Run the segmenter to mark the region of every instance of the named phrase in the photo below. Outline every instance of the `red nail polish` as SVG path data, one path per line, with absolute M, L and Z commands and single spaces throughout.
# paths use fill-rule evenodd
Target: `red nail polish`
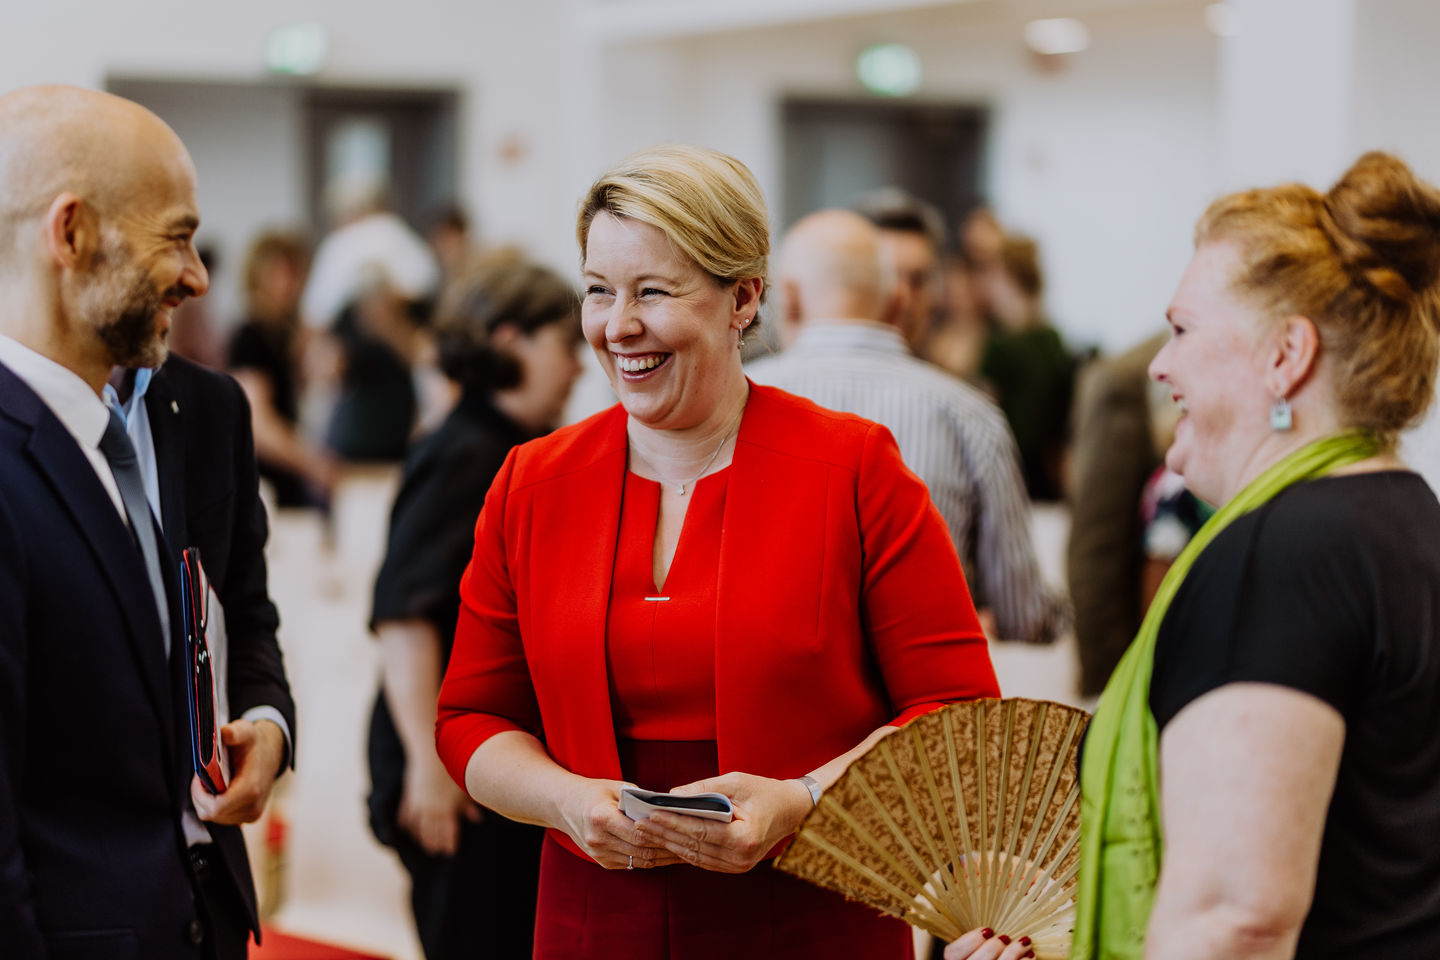
M 1021 960 L 1030 960 L 1035 957 L 1035 953 L 1033 949 L 1022 955 Z
M 1032 944 L 1031 938 L 1024 936 L 1019 941 L 1020 945 L 1028 947 Z
M 988 940 L 994 936 L 994 931 L 989 928 L 983 928 L 981 932 L 982 939 Z
M 1006 935 L 1001 934 L 999 938 L 1002 943 L 1007 946 L 1011 944 L 1011 939 Z

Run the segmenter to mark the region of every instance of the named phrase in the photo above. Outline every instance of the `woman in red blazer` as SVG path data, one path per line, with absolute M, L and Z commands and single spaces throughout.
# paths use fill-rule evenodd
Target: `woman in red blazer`
M 534 956 L 605 958 L 909 956 L 906 927 L 773 871 L 767 862 L 850 760 L 894 727 L 949 700 L 999 695 L 985 642 L 945 525 L 884 427 L 748 382 L 737 350 L 761 303 L 768 250 L 767 216 L 754 176 L 734 158 L 689 146 L 638 153 L 595 183 L 583 203 L 579 227 L 586 288 L 584 330 L 620 397 L 619 406 L 513 451 L 488 494 L 465 579 L 455 648 L 440 695 L 437 739 L 441 759 L 478 802 L 515 819 L 547 826 Z M 680 793 L 723 792 L 735 802 L 729 825 L 670 813 L 633 823 L 618 810 L 622 784 Z

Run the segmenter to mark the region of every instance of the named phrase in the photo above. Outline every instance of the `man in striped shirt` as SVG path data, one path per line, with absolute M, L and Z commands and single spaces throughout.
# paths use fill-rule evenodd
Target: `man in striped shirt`
M 1065 604 L 1045 589 L 1029 533 L 1028 508 L 1013 439 L 998 408 L 985 395 L 912 355 L 896 322 L 905 315 L 905 296 L 897 284 L 894 267 L 881 253 L 879 231 L 858 213 L 827 209 L 804 218 L 787 234 L 780 252 L 777 274 L 781 318 L 777 329 L 784 352 L 752 362 L 746 369 L 753 380 L 805 396 L 826 407 L 851 412 L 886 425 L 894 435 L 907 465 L 924 481 L 949 528 L 988 633 L 997 638 L 1049 643 L 1066 625 Z

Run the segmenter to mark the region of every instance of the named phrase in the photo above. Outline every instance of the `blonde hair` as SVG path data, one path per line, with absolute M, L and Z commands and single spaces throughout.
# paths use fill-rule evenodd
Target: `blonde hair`
M 1231 288 L 1274 316 L 1302 315 L 1314 321 L 1320 334 L 1322 351 L 1333 357 L 1340 414 L 1348 425 L 1371 431 L 1389 447 L 1399 432 L 1417 422 L 1432 401 L 1440 352 L 1440 191 L 1418 178 L 1397 157 L 1375 151 L 1362 156 L 1326 195 L 1298 183 L 1232 194 L 1213 203 L 1197 224 L 1195 243 L 1232 242 L 1240 249 L 1241 263 Z
M 252 242 L 246 254 L 242 271 L 246 300 L 254 297 L 261 285 L 264 270 L 272 261 L 281 260 L 290 263 L 302 276 L 309 267 L 310 257 L 309 243 L 301 234 L 287 231 L 272 230 L 261 233 Z
M 759 277 L 763 282 L 761 299 L 768 293 L 769 222 L 763 195 L 753 174 L 741 161 L 718 151 L 690 145 L 673 144 L 657 146 L 632 154 L 594 182 L 581 201 L 576 231 L 583 265 L 586 257 L 589 226 L 600 212 L 654 226 L 719 284 Z

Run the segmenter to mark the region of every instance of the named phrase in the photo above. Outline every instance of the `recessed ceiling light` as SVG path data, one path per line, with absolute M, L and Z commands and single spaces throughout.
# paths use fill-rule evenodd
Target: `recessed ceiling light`
M 321 71 L 327 61 L 329 50 L 328 33 L 322 25 L 315 23 L 298 23 L 279 26 L 268 36 L 265 52 L 266 66 L 271 72 L 292 75 L 312 75 Z
M 1024 32 L 1026 44 L 1035 52 L 1045 55 L 1071 54 L 1085 50 L 1090 44 L 1090 32 L 1083 22 L 1073 18 L 1052 18 L 1034 20 L 1027 23 Z
M 885 96 L 906 96 L 918 91 L 922 78 L 922 64 L 918 53 L 907 45 L 899 43 L 885 43 L 868 46 L 857 55 L 855 66 L 857 78 L 868 91 Z

